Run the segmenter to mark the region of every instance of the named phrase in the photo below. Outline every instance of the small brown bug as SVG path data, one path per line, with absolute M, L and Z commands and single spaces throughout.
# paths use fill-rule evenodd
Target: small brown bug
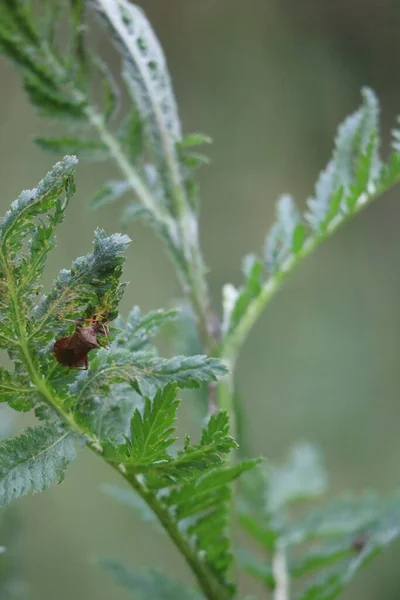
M 351 545 L 352 550 L 357 553 L 361 552 L 365 547 L 368 542 L 368 538 L 366 534 L 361 533 L 354 538 Z
M 76 321 L 76 328 L 74 333 L 67 337 L 61 338 L 54 343 L 53 350 L 54 356 L 59 363 L 68 366 L 72 369 L 82 369 L 87 370 L 89 365 L 88 357 L 88 353 L 92 350 L 98 347 L 107 347 L 107 344 L 100 343 L 96 335 L 101 332 L 108 339 L 108 328 L 104 323 L 105 318 L 98 320 L 97 314 L 91 319 Z M 91 323 L 89 326 L 84 326 L 82 321 L 87 321 Z

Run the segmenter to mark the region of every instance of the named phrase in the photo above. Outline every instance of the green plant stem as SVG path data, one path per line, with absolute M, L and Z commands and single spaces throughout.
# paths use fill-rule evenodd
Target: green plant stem
M 359 201 L 351 212 L 347 213 L 343 213 L 331 221 L 323 232 L 318 235 L 313 236 L 306 239 L 301 249 L 294 255 L 289 256 L 280 267 L 279 271 L 270 277 L 263 287 L 259 295 L 252 301 L 243 317 L 236 328 L 224 338 L 218 355 L 230 365 L 230 371 L 234 372 L 239 352 L 241 347 L 246 340 L 249 333 L 268 303 L 278 290 L 283 282 L 292 271 L 296 269 L 300 262 L 309 255 L 352 217 L 363 209 L 382 193 L 380 189 L 377 189 L 367 197 L 360 196 Z M 391 187 L 398 181 L 392 181 Z
M 176 220 L 169 215 L 155 200 L 150 189 L 136 169 L 129 161 L 118 139 L 108 128 L 103 116 L 96 107 L 90 104 L 87 97 L 79 90 L 74 88 L 69 91 L 76 102 L 84 104 L 84 111 L 90 125 L 96 130 L 100 140 L 105 144 L 112 158 L 141 203 L 149 212 L 157 223 L 163 228 L 165 240 L 171 251 L 172 256 L 179 252 L 180 260 L 174 261 L 184 294 L 189 298 L 196 317 L 204 353 L 210 353 L 215 344 L 215 340 L 208 325 L 208 314 L 210 305 L 207 282 L 205 278 L 202 254 L 199 246 L 197 229 L 198 225 L 194 214 L 183 201 L 180 186 L 175 182 L 176 176 L 174 171 L 174 189 Z M 43 52 L 47 61 L 53 69 L 56 77 L 62 81 L 68 81 L 67 73 L 62 65 L 56 59 L 49 48 L 44 48 Z
M 90 437 L 87 432 L 80 427 L 72 414 L 64 409 L 62 402 L 47 383 L 37 367 L 30 350 L 26 327 L 26 320 L 20 308 L 17 291 L 11 273 L 8 268 L 2 252 L 0 252 L 0 261 L 8 283 L 8 287 L 19 335 L 19 349 L 33 383 L 43 398 L 44 402 L 53 409 L 73 433 L 85 438 L 89 448 L 99 456 L 102 456 L 102 450 L 97 440 Z M 207 566 L 181 533 L 167 511 L 149 491 L 141 484 L 137 478 L 127 476 L 124 468 L 108 463 L 118 470 L 147 504 L 154 513 L 194 573 L 200 586 L 208 600 L 229 600 L 229 594 L 222 584 L 218 582 Z
M 178 528 L 172 519 L 167 509 L 164 508 L 153 493 L 140 483 L 137 477 L 134 476 L 124 475 L 125 478 L 133 488 L 152 510 L 165 530 L 176 546 L 195 575 L 199 585 L 206 597 L 210 600 L 227 600 L 231 597 L 224 585 L 217 581 L 210 571 L 208 567 L 196 553 L 187 540 L 183 537 Z
M 290 256 L 281 266 L 280 270 L 268 280 L 257 297 L 249 306 L 235 330 L 224 339 L 220 352 L 220 356 L 231 366 L 230 371 L 233 372 L 235 368 L 240 348 L 246 340 L 249 333 L 267 304 L 278 290 L 285 279 L 297 266 L 300 262 L 314 250 L 321 242 L 321 238 L 309 238 L 304 244 L 302 250 L 295 256 Z

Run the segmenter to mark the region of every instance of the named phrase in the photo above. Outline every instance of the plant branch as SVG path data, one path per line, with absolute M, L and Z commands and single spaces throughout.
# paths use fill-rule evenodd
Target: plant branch
M 125 474 L 124 477 L 151 509 L 176 546 L 195 575 L 199 585 L 208 600 L 228 600 L 231 596 L 227 589 L 224 585 L 217 581 L 207 566 L 183 536 L 169 514 L 168 510 L 163 507 L 154 494 L 150 491 L 140 482 L 136 476 L 130 476 Z
M 243 317 L 234 330 L 226 336 L 221 345 L 219 356 L 227 362 L 230 372 L 233 374 L 240 349 L 257 320 L 268 303 L 278 290 L 289 274 L 297 268 L 301 261 L 309 255 L 353 216 L 375 199 L 381 195 L 381 190 L 379 189 L 367 196 L 363 194 L 359 199 L 354 209 L 351 213 L 343 213 L 337 216 L 328 226 L 325 232 L 319 235 L 311 236 L 305 241 L 301 249 L 294 255 L 289 256 L 283 263 L 277 273 L 271 276 L 262 288 L 260 294 L 252 301 Z M 392 186 L 398 181 L 392 181 Z
M 285 552 L 283 547 L 279 547 L 279 543 L 272 560 L 272 569 L 275 585 L 273 596 L 274 600 L 290 600 L 289 589 L 289 576 L 288 572 Z
M 60 418 L 69 428 L 73 432 L 79 436 L 85 438 L 88 446 L 97 456 L 102 456 L 102 449 L 97 440 L 90 435 L 77 423 L 73 415 L 65 410 L 62 402 L 52 388 L 46 381 L 35 364 L 35 360 L 30 351 L 26 328 L 26 321 L 19 304 L 17 291 L 12 276 L 2 253 L 0 251 L 0 259 L 8 284 L 12 306 L 18 329 L 20 351 L 32 381 L 48 406 L 55 410 Z M 194 573 L 200 586 L 208 600 L 228 600 L 229 596 L 227 591 L 222 584 L 218 582 L 207 566 L 183 536 L 167 511 L 149 490 L 145 488 L 135 476 L 127 476 L 125 467 L 117 467 L 110 462 L 105 461 L 118 470 L 147 504 L 154 513 Z
M 207 282 L 205 278 L 203 261 L 198 239 L 198 223 L 194 214 L 182 199 L 182 193 L 181 186 L 176 183 L 176 173 L 173 169 L 173 184 L 176 212 L 176 220 L 169 215 L 166 210 L 156 202 L 151 191 L 139 173 L 128 159 L 118 139 L 108 128 L 103 116 L 97 108 L 90 103 L 86 95 L 79 89 L 72 87 L 69 91 L 73 99 L 85 105 L 84 112 L 90 125 L 95 129 L 100 139 L 108 149 L 110 155 L 144 208 L 148 210 L 157 224 L 161 226 L 164 233 L 164 238 L 171 251 L 172 257 L 179 251 L 180 259 L 174 261 L 184 294 L 189 298 L 196 317 L 204 353 L 210 353 L 216 341 L 208 324 L 208 314 L 210 305 Z M 53 54 L 50 48 L 43 46 L 42 50 L 45 58 L 59 80 L 64 82 L 68 80 L 68 73 Z

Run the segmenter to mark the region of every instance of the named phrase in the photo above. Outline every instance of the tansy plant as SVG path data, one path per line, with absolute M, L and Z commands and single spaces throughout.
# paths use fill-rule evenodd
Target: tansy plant
M 395 130 L 391 154 L 384 162 L 379 153 L 378 101 L 372 89 L 363 89 L 361 107 L 339 126 L 331 161 L 321 174 L 303 215 L 288 194 L 278 199 L 276 220 L 267 236 L 263 253 L 244 258 L 242 287 L 223 286 L 221 311 L 211 306 L 198 234 L 199 200 L 195 172 L 208 159 L 193 149 L 210 139 L 199 133 L 183 135 L 171 82 L 162 48 L 143 12 L 128 0 L 56 1 L 0 0 L 0 48 L 20 72 L 29 99 L 43 116 L 64 122 L 65 137 L 36 139 L 39 147 L 60 155 L 59 161 L 35 188 L 23 191 L 0 222 L 0 346 L 14 366 L 0 369 L 0 399 L 16 411 L 33 411 L 39 422 L 17 437 L 0 441 L 0 504 L 4 506 L 26 494 L 39 492 L 62 480 L 79 447 L 85 446 L 119 473 L 122 487 L 105 486 L 105 491 L 165 531 L 194 574 L 192 587 L 185 586 L 157 568 L 144 572 L 107 557 L 97 562 L 137 600 L 225 600 L 248 597 L 238 586 L 238 572 L 244 569 L 264 585 L 263 596 L 279 600 L 325 600 L 337 598 L 357 570 L 400 534 L 400 497 L 395 494 L 383 499 L 374 494 L 343 496 L 324 506 L 315 504 L 315 498 L 325 492 L 327 477 L 315 448 L 305 444 L 293 448 L 285 465 L 277 468 L 240 452 L 234 405 L 236 361 L 243 344 L 265 306 L 298 263 L 351 218 L 400 179 L 400 132 Z M 190 314 L 161 310 L 143 315 L 136 306 L 126 319 L 118 316 L 118 306 L 125 289 L 122 272 L 128 236 L 96 230 L 89 253 L 62 270 L 45 296 L 40 283 L 47 255 L 54 248 L 56 231 L 75 192 L 74 174 L 79 157 L 83 161 L 113 160 L 119 170 L 121 179 L 102 182 L 91 202 L 93 209 L 126 197 L 124 224 L 143 218 L 165 243 L 191 309 Z M 87 20 L 97 16 L 122 57 L 122 77 L 133 106 L 125 115 L 118 114 L 118 88 L 108 66 L 86 45 Z M 174 437 L 180 389 L 200 387 L 208 403 L 208 416 L 196 439 Z M 170 321 L 187 319 L 180 329 L 184 347 L 190 348 L 189 331 L 195 331 L 202 354 L 160 358 L 152 344 L 153 337 Z M 257 554 L 238 545 L 238 528 L 259 545 Z M 290 510 L 294 501 L 313 499 L 311 510 Z M 93 81 L 103 87 L 101 102 L 93 91 Z M 55 27 L 61 18 L 64 24 L 60 43 Z M 0 519 L 2 533 L 8 512 Z

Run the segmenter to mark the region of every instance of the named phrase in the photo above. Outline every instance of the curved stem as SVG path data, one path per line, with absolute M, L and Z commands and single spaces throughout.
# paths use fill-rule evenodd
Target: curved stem
M 231 366 L 232 370 L 234 370 L 240 348 L 246 340 L 249 333 L 264 309 L 270 300 L 278 290 L 283 282 L 287 277 L 298 265 L 301 261 L 309 255 L 353 216 L 362 210 L 383 193 L 381 188 L 377 187 L 369 195 L 361 194 L 355 206 L 351 212 L 344 212 L 337 215 L 326 227 L 321 233 L 309 237 L 298 252 L 289 256 L 281 265 L 278 272 L 272 275 L 262 288 L 260 294 L 252 301 L 243 317 L 234 330 L 226 336 L 221 345 L 220 349 L 219 356 L 227 361 Z M 384 188 L 385 192 L 396 183 L 400 178 L 399 176 Z
M 125 478 L 151 509 L 176 546 L 195 575 L 198 582 L 206 597 L 210 600 L 227 600 L 231 597 L 226 587 L 216 580 L 209 568 L 197 554 L 185 537 L 183 537 L 168 511 L 159 501 L 153 493 L 149 490 L 134 476 L 124 475 Z
M 127 476 L 124 468 L 119 468 L 107 461 L 114 468 L 116 468 L 143 499 L 154 513 L 179 551 L 183 556 L 195 575 L 199 585 L 208 600 L 228 600 L 230 596 L 227 590 L 215 577 L 203 560 L 190 545 L 188 541 L 181 533 L 168 512 L 151 492 L 146 489 L 135 476 Z M 9 288 L 19 334 L 21 355 L 34 385 L 42 396 L 45 403 L 56 411 L 61 420 L 67 425 L 70 430 L 81 437 L 85 438 L 88 446 L 97 456 L 102 456 L 102 450 L 97 440 L 93 437 L 76 422 L 73 414 L 64 410 L 62 401 L 61 401 L 39 371 L 31 354 L 26 333 L 26 323 L 19 306 L 18 297 L 9 272 L 5 269 L 6 274 L 9 280 Z

